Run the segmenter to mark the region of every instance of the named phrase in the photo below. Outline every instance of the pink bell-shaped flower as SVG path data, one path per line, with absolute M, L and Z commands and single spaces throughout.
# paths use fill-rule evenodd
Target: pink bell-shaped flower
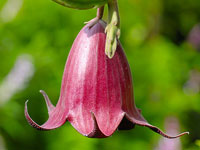
M 74 42 L 67 60 L 64 72 L 61 89 L 60 97 L 56 107 L 53 106 L 45 92 L 41 91 L 46 101 L 47 107 L 48 107 L 49 119 L 41 126 L 37 124 L 30 118 L 27 108 L 27 101 L 25 107 L 25 116 L 30 125 L 40 130 L 49 130 L 57 128 L 64 124 L 68 120 L 74 128 L 84 136 L 101 138 L 111 136 L 117 128 L 120 130 L 125 130 L 132 129 L 136 125 L 145 126 L 167 138 L 175 138 L 185 134 L 187 134 L 187 132 L 174 136 L 168 136 L 156 127 L 148 123 L 143 117 L 140 110 L 136 108 L 134 101 L 132 80 L 130 68 L 123 50 L 119 42 L 114 57 L 110 60 L 105 54 L 105 47 L 106 35 L 104 32 L 106 24 L 101 20 L 91 28 L 87 25 L 81 30 Z

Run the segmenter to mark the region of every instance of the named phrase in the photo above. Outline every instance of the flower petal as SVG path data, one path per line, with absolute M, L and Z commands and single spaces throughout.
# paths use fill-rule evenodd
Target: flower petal
M 120 64 L 118 68 L 119 68 L 118 73 L 121 83 L 121 91 L 124 91 L 124 94 L 122 94 L 123 98 L 122 105 L 122 110 L 127 113 L 126 114 L 125 117 L 130 121 L 133 123 L 133 127 L 135 124 L 148 127 L 152 130 L 167 138 L 176 138 L 188 133 L 189 132 L 185 132 L 175 136 L 171 136 L 167 135 L 158 128 L 155 126 L 153 126 L 146 121 L 141 114 L 141 110 L 137 108 L 136 108 L 133 96 L 133 88 L 131 74 L 130 68 L 128 64 L 128 62 L 125 55 L 123 51 L 118 51 L 119 55 L 115 55 L 118 57 L 118 64 Z M 129 127 L 126 128 L 123 126 L 122 129 L 130 129 L 131 127 L 127 126 Z M 123 125 L 123 122 L 122 123 L 121 125 Z
M 100 58 L 97 64 L 97 68 L 101 68 L 97 70 L 97 77 L 96 86 L 98 90 L 97 89 L 96 96 L 96 108 L 94 113 L 96 117 L 99 128 L 106 136 L 108 136 L 112 135 L 119 125 L 125 114 L 122 110 L 121 107 L 122 104 L 124 91 L 121 87 L 120 79 L 118 71 L 118 66 L 121 66 L 120 65 L 117 59 L 118 54 L 122 51 L 121 47 L 118 46 L 117 50 L 114 57 L 110 60 L 104 53 L 104 45 L 103 43 L 102 49 L 98 51 L 98 57 Z
M 88 136 L 88 137 L 95 138 L 106 138 L 107 136 L 102 133 L 98 126 L 95 115 L 93 114 L 95 113 L 91 113 L 92 116 L 94 121 L 94 127 L 93 132 L 91 132 Z
M 55 105 L 54 107 L 50 100 L 47 94 L 42 90 L 40 90 L 41 95 L 42 94 L 45 99 L 46 104 L 47 106 L 48 112 L 51 112 L 55 107 Z
M 157 127 L 150 124 L 143 118 L 141 114 L 140 115 L 138 111 L 136 114 L 129 116 L 131 115 L 126 115 L 127 119 L 128 119 L 135 124 L 142 126 L 148 127 L 149 128 L 155 132 L 161 135 L 166 138 L 173 139 L 181 136 L 187 134 L 189 134 L 189 132 L 184 132 L 180 134 L 173 136 L 168 135 L 166 134 Z
M 29 124 L 35 128 L 39 130 L 49 130 L 57 128 L 61 126 L 66 122 L 66 117 L 67 119 L 66 111 L 65 113 L 63 108 L 58 105 L 56 106 L 58 107 L 54 107 L 49 99 L 47 95 L 44 91 L 40 91 L 43 95 L 45 99 L 47 106 L 48 109 L 49 119 L 42 125 L 41 126 L 39 125 L 31 119 L 30 114 L 29 116 L 27 105 L 28 101 L 26 101 L 25 106 L 25 116 Z

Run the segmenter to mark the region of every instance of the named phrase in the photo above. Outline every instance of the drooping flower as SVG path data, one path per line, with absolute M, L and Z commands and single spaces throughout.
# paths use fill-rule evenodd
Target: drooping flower
M 46 101 L 47 107 L 48 107 L 49 119 L 41 126 L 35 123 L 29 116 L 27 108 L 27 101 L 25 107 L 25 115 L 30 125 L 40 130 L 49 130 L 57 128 L 64 124 L 68 120 L 76 130 L 85 136 L 102 138 L 112 135 L 117 128 L 120 130 L 126 130 L 131 129 L 136 125 L 145 126 L 167 138 L 175 138 L 185 134 L 187 134 L 187 132 L 174 136 L 168 136 L 156 127 L 148 123 L 143 117 L 140 110 L 136 108 L 134 101 L 132 80 L 130 68 L 127 60 L 119 41 L 118 42 L 116 53 L 112 59 L 109 59 L 105 54 L 105 47 L 106 35 L 104 32 L 106 24 L 101 20 L 90 29 L 87 24 L 80 32 L 74 42 L 67 60 L 64 72 L 61 89 L 60 97 L 56 107 L 53 106 L 45 92 L 41 91 Z

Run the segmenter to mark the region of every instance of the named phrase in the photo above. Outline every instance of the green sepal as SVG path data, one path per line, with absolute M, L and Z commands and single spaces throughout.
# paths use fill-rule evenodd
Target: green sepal
M 105 30 L 105 31 L 107 35 L 106 39 L 105 54 L 110 58 L 112 58 L 114 55 L 117 48 L 117 41 L 120 36 L 120 30 L 117 26 L 112 24 L 108 24 Z
M 107 36 L 106 37 L 105 54 L 111 59 L 114 55 L 117 48 L 117 42 L 118 44 L 117 40 L 119 39 L 120 35 L 120 20 L 118 8 L 117 0 L 109 0 L 108 5 L 108 22 L 107 26 L 105 30 Z

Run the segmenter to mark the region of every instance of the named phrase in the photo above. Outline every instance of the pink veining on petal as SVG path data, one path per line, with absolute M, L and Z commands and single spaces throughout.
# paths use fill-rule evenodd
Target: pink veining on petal
M 80 31 L 73 44 L 65 66 L 62 83 L 59 101 L 56 107 L 53 106 L 45 92 L 41 91 L 45 99 L 48 108 L 49 118 L 41 127 L 31 119 L 28 113 L 27 106 L 27 101 L 25 107 L 25 116 L 30 124 L 37 129 L 46 130 L 54 129 L 64 124 L 68 120 L 77 131 L 86 136 L 100 138 L 107 137 L 113 134 L 117 128 L 121 130 L 126 130 L 134 128 L 135 125 L 145 126 L 167 138 L 175 138 L 189 133 L 187 132 L 174 136 L 169 136 L 164 133 L 158 128 L 148 123 L 141 114 L 141 112 L 135 105 L 133 91 L 132 78 L 130 68 L 122 47 L 119 41 L 118 42 L 116 53 L 112 59 L 109 59 L 105 54 L 105 46 L 106 34 L 104 33 L 105 27 L 105 23 L 101 20 L 90 29 L 88 24 Z
M 88 135 L 93 132 L 94 128 L 94 120 L 91 115 L 91 111 L 94 115 L 99 129 L 105 136 L 110 136 L 116 129 L 120 123 L 125 113 L 121 109 L 121 103 L 122 99 L 121 95 L 120 90 L 119 78 L 117 78 L 113 75 L 117 73 L 115 59 L 109 59 L 105 54 L 105 42 L 106 34 L 105 36 L 103 25 L 101 25 L 105 23 L 102 22 L 97 24 L 91 28 L 86 27 L 82 29 L 74 42 L 69 55 L 67 61 L 63 78 L 67 75 L 69 79 L 73 79 L 63 85 L 61 89 L 67 89 L 62 96 L 66 98 L 66 100 L 71 102 L 68 103 L 70 111 L 68 119 L 71 123 L 78 131 L 84 135 Z M 70 87 L 73 85 L 73 88 Z

